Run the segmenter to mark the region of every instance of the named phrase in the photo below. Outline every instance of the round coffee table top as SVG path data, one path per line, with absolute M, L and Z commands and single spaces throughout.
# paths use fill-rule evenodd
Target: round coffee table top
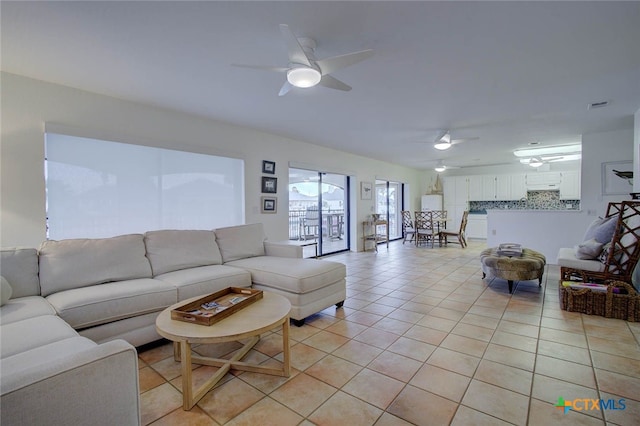
M 282 296 L 268 292 L 263 292 L 263 298 L 240 310 L 220 321 L 209 326 L 190 323 L 171 319 L 171 310 L 202 297 L 200 296 L 178 302 L 162 311 L 156 319 L 156 329 L 160 335 L 172 341 L 179 341 L 186 340 L 192 343 L 218 343 L 232 341 L 256 335 L 274 328 L 288 318 L 291 307 L 289 300 Z

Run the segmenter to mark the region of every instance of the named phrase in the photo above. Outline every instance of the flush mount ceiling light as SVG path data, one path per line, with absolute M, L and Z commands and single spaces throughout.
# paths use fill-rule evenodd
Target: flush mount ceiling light
M 314 86 L 318 84 L 322 78 L 321 73 L 317 70 L 313 68 L 307 67 L 298 67 L 287 70 L 287 81 L 292 85 L 299 88 L 309 88 Z
M 519 149 L 514 151 L 514 155 L 518 157 L 536 157 L 548 155 L 555 155 L 572 154 L 581 153 L 581 144 L 574 144 L 570 145 L 550 146 L 546 147 L 532 148 Z
M 444 172 L 446 170 L 446 166 L 442 165 L 439 165 L 435 167 L 435 171 L 438 172 Z
M 447 132 L 434 144 L 434 148 L 435 148 L 439 150 L 445 150 L 449 149 L 452 145 L 451 140 L 451 136 L 449 132 Z

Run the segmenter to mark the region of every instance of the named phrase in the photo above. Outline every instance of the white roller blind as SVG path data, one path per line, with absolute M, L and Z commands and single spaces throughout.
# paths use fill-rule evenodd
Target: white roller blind
M 130 233 L 143 233 L 149 230 L 166 229 L 211 229 L 244 223 L 244 160 L 86 138 L 50 133 L 46 133 L 46 159 L 45 163 L 48 239 L 107 237 Z

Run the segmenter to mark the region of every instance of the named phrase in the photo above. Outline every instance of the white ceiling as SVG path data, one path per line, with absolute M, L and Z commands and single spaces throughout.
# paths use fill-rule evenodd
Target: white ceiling
M 366 156 L 418 168 L 431 168 L 440 159 L 453 166 L 471 166 L 517 162 L 511 151 L 534 140 L 549 146 L 580 140 L 580 134 L 616 129 L 633 124 L 633 113 L 640 108 L 640 2 L 237 2 L 1 2 L 2 70 L 111 96 L 204 116 Z M 284 97 L 276 96 L 285 79 L 284 74 L 232 67 L 232 63 L 287 66 L 287 53 L 278 25 L 286 22 L 295 34 L 314 38 L 318 45 L 315 54 L 319 59 L 365 49 L 375 49 L 373 58 L 331 74 L 353 87 L 349 93 L 323 88 L 295 89 Z M 441 153 L 430 147 L 438 132 L 450 128 L 453 138 L 480 137 Z M 611 106 L 588 111 L 587 104 L 607 100 Z

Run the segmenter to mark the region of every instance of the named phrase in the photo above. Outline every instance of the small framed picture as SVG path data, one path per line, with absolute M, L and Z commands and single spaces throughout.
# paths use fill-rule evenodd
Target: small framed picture
M 361 199 L 364 200 L 370 200 L 372 199 L 373 191 L 373 186 L 371 182 L 361 182 Z
M 263 160 L 262 165 L 262 172 L 264 173 L 271 174 L 275 174 L 275 169 L 276 163 L 272 161 Z
M 277 198 L 275 197 L 270 197 L 264 196 L 262 197 L 261 198 L 261 212 L 264 213 L 276 213 L 277 211 Z
M 267 177 L 263 176 L 262 179 L 262 193 L 277 193 L 277 178 L 273 177 Z

